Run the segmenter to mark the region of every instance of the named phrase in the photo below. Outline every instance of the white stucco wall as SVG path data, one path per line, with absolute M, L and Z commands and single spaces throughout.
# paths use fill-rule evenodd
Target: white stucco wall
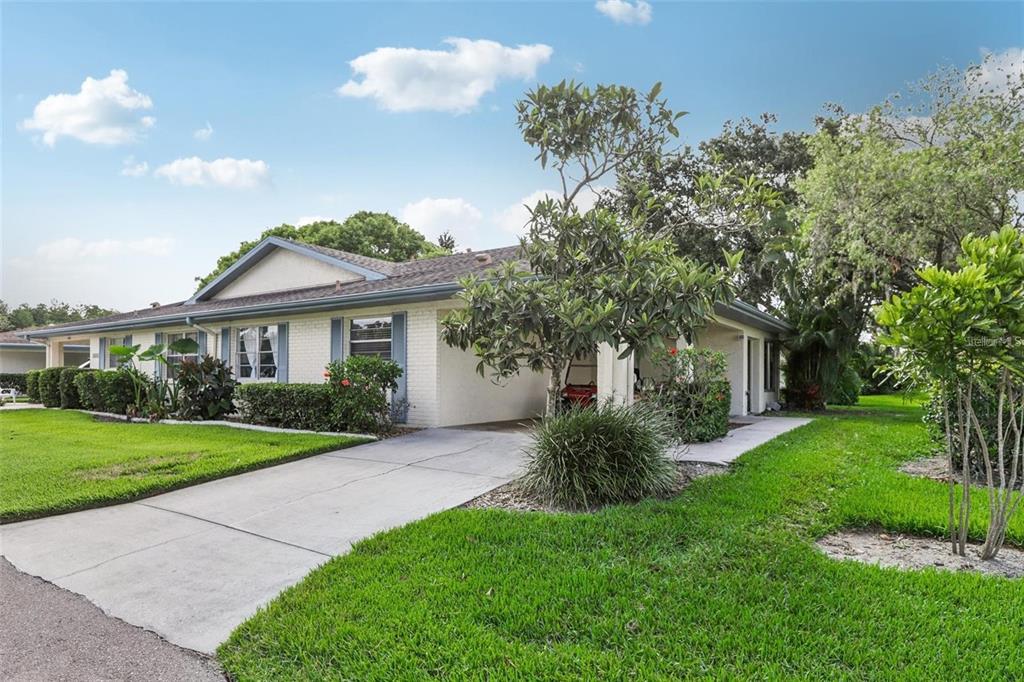
M 489 373 L 483 378 L 476 371 L 478 360 L 471 351 L 462 351 L 440 343 L 440 393 L 441 425 L 469 424 L 534 418 L 543 415 L 548 372 L 539 373 L 524 369 L 517 375 L 497 384 L 492 381 Z
M 0 373 L 23 373 L 28 371 L 45 367 L 46 354 L 45 348 L 35 349 L 20 349 L 0 348 Z
M 214 295 L 213 299 L 220 299 L 334 283 L 339 280 L 346 282 L 362 279 L 362 275 L 279 247 L 263 258 L 247 271 Z

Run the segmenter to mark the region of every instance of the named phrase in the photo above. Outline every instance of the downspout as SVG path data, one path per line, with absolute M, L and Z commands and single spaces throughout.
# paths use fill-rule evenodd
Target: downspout
M 191 327 L 206 334 L 207 341 L 206 348 L 206 354 L 209 354 L 209 345 L 211 339 L 215 340 L 214 349 L 219 348 L 220 340 L 220 333 L 196 323 L 191 316 L 186 316 L 185 322 Z

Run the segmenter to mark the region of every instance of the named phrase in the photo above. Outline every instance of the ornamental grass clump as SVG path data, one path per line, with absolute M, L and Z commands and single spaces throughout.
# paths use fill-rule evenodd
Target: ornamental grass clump
M 525 489 L 553 506 L 574 510 L 588 509 L 604 504 L 628 502 L 669 492 L 676 483 L 677 467 L 665 453 L 674 441 L 674 427 L 671 419 L 652 405 L 639 403 L 631 406 L 602 405 L 572 407 L 561 413 L 544 419 L 533 431 L 533 442 L 527 453 L 526 473 L 522 481 Z

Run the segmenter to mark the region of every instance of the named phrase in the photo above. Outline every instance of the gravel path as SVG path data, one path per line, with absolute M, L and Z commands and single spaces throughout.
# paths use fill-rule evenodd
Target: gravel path
M 194 652 L 174 646 L 153 633 L 108 616 L 84 598 L 17 570 L 6 559 L 0 558 L 0 679 L 12 681 L 53 681 L 136 680 L 150 682 L 175 681 L 224 681 L 224 676 L 213 661 Z

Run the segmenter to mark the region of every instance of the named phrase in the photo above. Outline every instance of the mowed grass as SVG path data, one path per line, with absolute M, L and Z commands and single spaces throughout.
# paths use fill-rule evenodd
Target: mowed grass
M 365 439 L 262 432 L 228 427 L 101 422 L 84 413 L 40 409 L 0 411 L 0 522 L 7 522 L 120 502 L 313 454 L 361 443 Z
M 608 508 L 594 515 L 558 515 L 458 509 L 359 542 L 351 553 L 328 562 L 237 629 L 217 653 L 226 670 L 237 680 L 412 680 L 433 678 L 494 680 L 857 679 L 1024 679 L 1024 581 L 933 571 L 911 573 L 828 559 L 813 547 L 814 539 L 843 526 L 879 526 L 894 531 L 942 534 L 947 490 L 942 484 L 898 473 L 898 463 L 928 451 L 919 409 L 892 398 L 868 399 L 856 409 L 830 413 L 743 456 L 730 475 L 699 480 L 675 499 Z M 1024 542 L 1024 519 L 1014 519 L 1009 536 L 1013 543 Z M 974 536 L 981 536 L 981 515 L 975 517 Z

